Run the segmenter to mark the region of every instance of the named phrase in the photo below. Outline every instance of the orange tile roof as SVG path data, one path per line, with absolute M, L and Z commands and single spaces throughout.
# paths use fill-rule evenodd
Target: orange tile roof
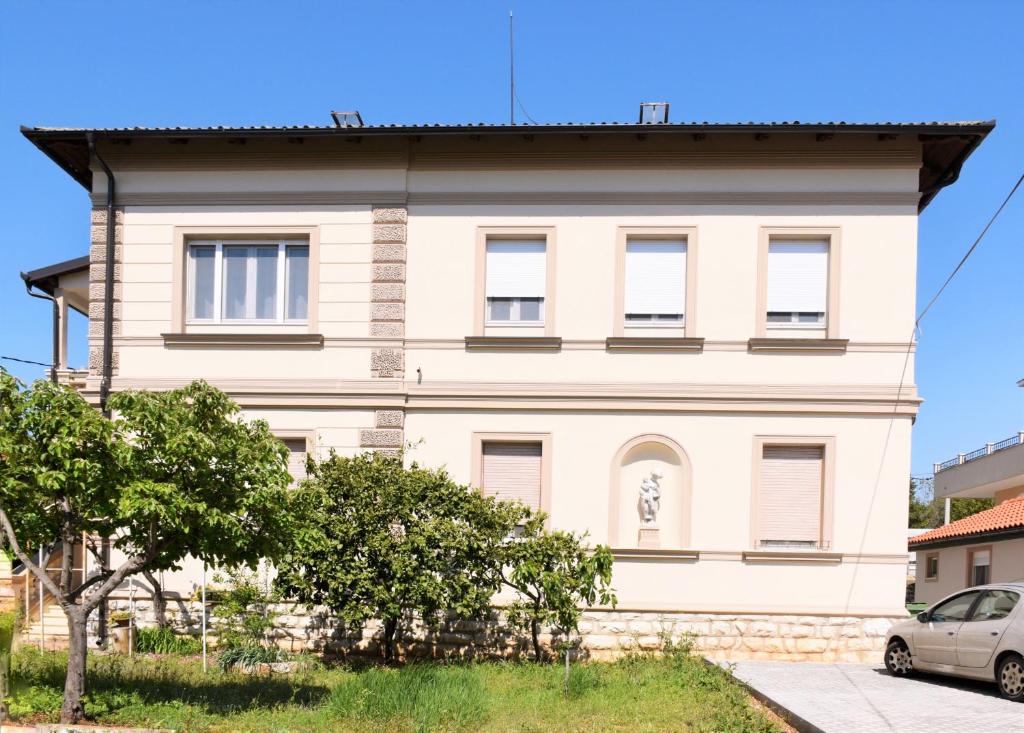
M 1007 500 L 992 508 L 939 527 L 908 539 L 908 545 L 912 546 L 931 541 L 964 537 L 1020 527 L 1024 529 L 1024 496 Z

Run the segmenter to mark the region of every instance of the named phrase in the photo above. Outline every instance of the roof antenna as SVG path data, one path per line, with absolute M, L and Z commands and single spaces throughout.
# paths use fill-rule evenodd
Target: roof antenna
M 515 90 L 514 65 L 514 46 L 513 23 L 513 14 L 511 10 L 509 12 L 509 48 L 510 70 L 510 93 L 509 102 L 510 124 L 514 126 L 515 122 L 514 110 Z

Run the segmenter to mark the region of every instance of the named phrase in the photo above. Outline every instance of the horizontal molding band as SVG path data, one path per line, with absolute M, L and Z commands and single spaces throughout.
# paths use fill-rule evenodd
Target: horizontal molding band
M 663 191 L 641 192 L 634 191 L 620 192 L 539 191 L 519 192 L 484 191 L 462 192 L 425 192 L 409 191 L 408 205 L 561 205 L 565 204 L 596 205 L 794 205 L 900 206 L 917 207 L 921 195 L 916 192 L 835 192 L 823 191 L 789 192 L 766 191 L 762 192 L 667 192 Z
M 325 348 L 363 348 L 368 346 L 379 347 L 384 346 L 403 347 L 408 350 L 465 350 L 465 338 L 441 339 L 402 339 L 391 336 L 380 336 L 340 337 L 325 335 L 323 339 Z M 908 343 L 893 342 L 851 341 L 847 344 L 847 352 L 878 353 L 897 353 L 904 354 L 907 350 Z M 713 340 L 703 339 L 703 352 L 749 352 L 749 340 Z M 562 339 L 561 351 L 606 351 L 608 346 L 608 339 Z M 163 346 L 164 342 L 160 336 L 114 336 L 114 347 Z M 916 349 L 916 343 L 911 348 L 912 354 Z M 96 338 L 95 343 L 99 344 L 100 340 Z
M 404 205 L 406 200 L 405 191 L 284 191 L 222 192 L 185 191 L 181 192 L 117 192 L 117 202 L 119 206 L 207 206 L 230 205 Z M 106 195 L 102 192 L 90 194 L 93 205 L 105 204 Z
M 903 206 L 916 208 L 920 195 L 915 192 L 838 192 L 818 191 L 796 192 L 666 192 L 662 191 L 642 192 L 633 191 L 623 192 L 500 192 L 406 192 L 402 190 L 384 191 L 241 191 L 119 192 L 117 196 L 118 205 L 125 206 L 294 205 L 357 205 L 361 204 L 406 205 L 694 205 L 843 206 Z M 105 193 L 91 193 L 92 204 L 97 205 L 105 204 Z
M 843 560 L 843 554 L 834 552 L 786 550 L 751 550 L 742 552 L 742 560 L 746 563 L 773 564 L 840 564 Z

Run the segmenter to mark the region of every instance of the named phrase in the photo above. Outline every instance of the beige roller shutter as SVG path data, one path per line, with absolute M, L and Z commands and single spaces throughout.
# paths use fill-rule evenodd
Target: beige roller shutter
M 821 513 L 823 466 L 823 448 L 819 446 L 764 446 L 758 500 L 758 513 L 759 543 L 768 545 L 788 543 L 805 544 L 821 542 Z
M 494 496 L 502 500 L 518 500 L 535 510 L 540 508 L 542 450 L 539 442 L 484 442 L 482 450 L 482 488 L 485 495 Z
M 289 438 L 283 440 L 289 451 L 288 470 L 293 478 L 293 486 L 306 477 L 306 467 L 307 445 L 305 438 Z

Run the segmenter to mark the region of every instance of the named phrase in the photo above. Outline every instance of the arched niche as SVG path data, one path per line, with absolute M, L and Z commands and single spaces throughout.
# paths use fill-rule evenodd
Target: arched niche
M 632 438 L 617 451 L 611 465 L 608 543 L 614 548 L 637 548 L 639 544 L 639 530 L 641 526 L 641 515 L 639 503 L 639 489 L 641 480 L 655 470 L 660 476 L 661 498 L 657 521 L 660 549 L 684 549 L 689 547 L 691 516 L 691 464 L 686 453 L 678 443 L 664 435 L 646 434 Z

